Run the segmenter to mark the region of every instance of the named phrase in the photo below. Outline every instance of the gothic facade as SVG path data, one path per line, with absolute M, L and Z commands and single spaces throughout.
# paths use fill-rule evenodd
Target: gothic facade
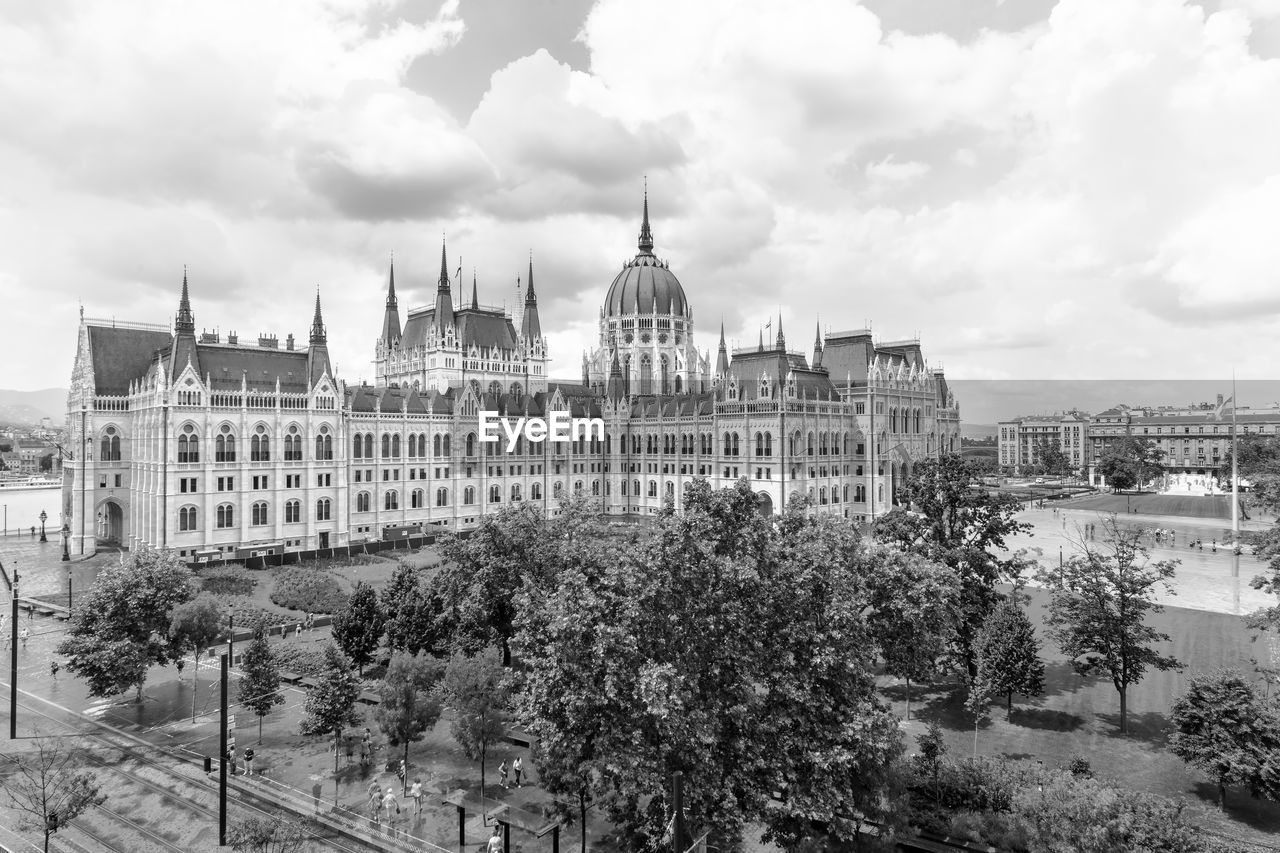
M 188 558 L 335 547 L 418 529 L 466 530 L 509 503 L 533 504 L 554 515 L 561 497 L 584 494 L 618 519 L 652 518 L 668 499 L 680 507 L 686 485 L 701 477 L 720 488 L 745 477 L 757 493 L 762 512 L 778 513 L 792 496 L 808 497 L 812 511 L 864 522 L 892 507 L 900 483 L 918 461 L 959 449 L 959 411 L 942 371 L 926 364 L 918 340 L 876 343 L 868 330 L 817 333 L 811 357 L 788 347 L 779 318 L 776 337 L 730 352 L 721 331 L 715 362 L 694 345 L 694 311 L 670 265 L 655 254 L 646 198 L 637 250 L 608 288 L 600 312 L 599 345 L 583 355 L 580 381 L 550 379 L 548 346 L 540 325 L 532 259 L 515 311 L 480 305 L 473 279 L 470 301 L 455 299 L 444 248 L 434 304 L 401 317 L 391 268 L 383 324 L 375 344 L 376 384 L 347 385 L 333 374 L 318 295 L 307 348 L 265 336 L 252 343 L 205 332 L 197 336 L 186 277 L 173 326 L 81 319 L 67 416 L 74 461 L 64 468 L 64 509 L 74 554 L 91 553 L 99 542 L 170 547 Z M 566 443 L 517 441 L 514 447 L 480 441 L 478 423 L 481 410 L 515 418 L 560 413 L 603 420 L 605 435 Z

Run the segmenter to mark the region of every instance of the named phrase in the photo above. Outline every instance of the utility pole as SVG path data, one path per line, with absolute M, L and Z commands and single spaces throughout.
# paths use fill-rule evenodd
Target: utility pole
M 673 773 L 673 792 L 672 796 L 673 810 L 673 822 L 674 826 L 673 835 L 673 853 L 684 853 L 683 841 L 685 832 L 683 810 L 683 774 L 680 770 Z
M 229 659 L 228 654 L 222 654 L 221 661 L 220 727 L 219 776 L 219 846 L 226 846 L 227 818 L 227 776 L 228 716 L 228 693 Z
M 19 613 L 18 606 L 19 582 L 19 574 L 15 563 L 14 574 L 11 589 L 11 634 L 10 641 L 11 645 L 10 698 L 10 740 L 16 740 L 18 660 L 19 633 L 18 628 Z

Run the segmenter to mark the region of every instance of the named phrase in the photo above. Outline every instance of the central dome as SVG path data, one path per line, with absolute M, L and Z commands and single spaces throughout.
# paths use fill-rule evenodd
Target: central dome
M 611 284 L 606 297 L 604 309 L 606 316 L 653 314 L 689 316 L 688 305 L 682 285 L 663 263 L 653 255 L 642 252 L 624 267 Z
M 609 292 L 604 299 L 604 313 L 606 317 L 616 317 L 626 314 L 666 314 L 677 317 L 693 316 L 679 281 L 653 253 L 653 232 L 649 230 L 649 193 L 646 188 L 644 196 L 644 218 L 640 224 L 640 253 L 632 260 L 627 262 L 609 287 Z

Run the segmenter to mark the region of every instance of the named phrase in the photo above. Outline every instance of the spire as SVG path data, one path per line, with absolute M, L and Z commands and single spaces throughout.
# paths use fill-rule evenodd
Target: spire
M 323 322 L 322 315 L 320 295 L 318 288 L 317 290 L 315 308 L 310 336 L 310 343 L 314 346 L 324 346 L 327 342 L 326 330 Z
M 175 333 L 180 335 L 185 334 L 194 335 L 194 319 L 190 305 L 187 270 L 184 264 L 183 281 L 179 307 L 175 323 Z
M 639 249 L 641 254 L 651 255 L 654 247 L 654 243 L 650 227 L 648 206 L 647 199 L 647 175 L 645 181 L 642 224 L 638 244 Z
M 722 320 L 720 328 L 720 335 L 717 360 L 716 371 L 716 376 L 723 376 L 727 374 L 729 369 L 729 365 L 724 330 L 724 325 Z
M 542 337 L 541 328 L 533 279 L 532 250 L 530 254 L 527 289 L 525 296 L 521 327 L 521 333 L 527 345 Z
M 782 315 L 779 312 L 779 322 L 776 340 L 776 345 L 779 350 L 785 350 L 785 339 L 783 331 Z
M 813 367 L 817 368 L 821 366 L 823 351 L 823 342 L 819 322 L 815 320 L 815 337 L 814 346 Z
M 612 400 L 619 400 L 626 396 L 626 389 L 621 367 L 616 348 L 613 353 L 610 367 L 610 371 L 606 391 L 607 397 Z
M 449 277 L 447 259 L 447 249 L 445 241 L 442 235 L 441 269 L 438 285 L 434 317 L 434 321 L 438 334 L 443 337 L 447 328 L 454 325 L 454 310 Z
M 394 273 L 394 256 L 392 255 L 389 269 L 388 286 L 384 315 L 384 321 L 380 338 L 380 343 L 389 348 L 395 345 L 401 337 L 401 329 L 398 311 L 398 301 L 395 290 Z
M 479 309 L 478 294 L 476 275 L 475 269 L 473 266 L 473 283 L 472 306 L 473 310 Z
M 764 350 L 763 328 L 761 328 L 759 332 L 758 351 L 763 352 Z

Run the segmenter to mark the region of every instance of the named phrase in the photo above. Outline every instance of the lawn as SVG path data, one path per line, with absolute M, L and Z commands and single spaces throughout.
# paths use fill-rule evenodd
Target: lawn
M 1203 518 L 1230 519 L 1230 504 L 1228 496 L 1165 495 L 1142 493 L 1133 495 L 1115 494 L 1099 494 L 1075 499 L 1070 502 L 1071 509 L 1086 509 L 1106 513 L 1114 512 L 1123 514 L 1129 512 L 1140 514 Z
M 1045 642 L 1046 694 L 1032 701 L 1016 696 L 1011 716 L 1000 704 L 979 730 L 979 753 L 1040 761 L 1058 767 L 1077 755 L 1088 759 L 1097 775 L 1118 780 L 1122 785 L 1187 801 L 1195 822 L 1209 830 L 1247 842 L 1274 845 L 1280 829 L 1280 804 L 1251 799 L 1246 789 L 1230 789 L 1226 813 L 1217 811 L 1215 787 L 1204 777 L 1167 751 L 1168 712 L 1172 699 L 1184 692 L 1189 674 L 1221 667 L 1234 667 L 1253 675 L 1252 657 L 1266 657 L 1268 646 L 1252 642 L 1240 616 L 1170 607 L 1149 621 L 1174 638 L 1167 649 L 1188 666 L 1183 672 L 1154 672 L 1129 690 L 1129 736 L 1118 732 L 1118 695 L 1109 681 L 1080 678 L 1052 644 Z M 973 754 L 973 717 L 963 710 L 965 690 L 955 681 L 912 689 L 912 720 L 904 725 L 910 750 L 927 723 L 935 720 L 947 730 L 947 744 L 954 755 Z M 1042 637 L 1046 591 L 1031 588 L 1028 612 Z M 883 689 L 901 714 L 905 690 L 896 683 Z

